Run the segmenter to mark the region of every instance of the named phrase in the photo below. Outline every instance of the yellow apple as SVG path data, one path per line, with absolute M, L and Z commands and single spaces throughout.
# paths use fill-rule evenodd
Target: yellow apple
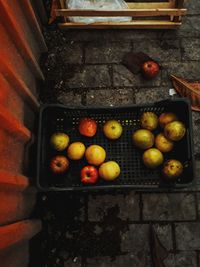
M 173 121 L 178 120 L 178 117 L 176 116 L 177 115 L 171 112 L 165 112 L 160 115 L 158 121 L 159 119 L 159 124 L 161 128 L 163 128 L 169 123 Z
M 85 151 L 85 145 L 83 143 L 79 142 L 73 142 L 75 143 L 71 143 L 68 148 L 67 153 L 68 157 L 73 160 L 81 160 L 79 159 L 83 158 Z
M 158 124 L 158 118 L 156 114 L 152 112 L 144 112 L 141 117 L 140 120 L 142 129 L 143 128 L 151 131 L 157 128 Z
M 140 129 L 134 132 L 132 137 L 133 141 L 134 144 L 139 148 L 144 150 L 152 147 L 154 143 L 154 135 L 148 130 L 144 129 Z
M 119 138 L 122 134 L 123 130 L 121 123 L 117 122 L 119 121 L 114 120 L 110 120 L 106 122 L 103 127 L 103 131 L 106 137 L 110 139 L 115 140 Z
M 177 141 L 181 140 L 184 136 L 186 132 L 186 129 L 184 124 L 180 121 L 174 121 L 169 123 L 165 126 L 164 131 L 164 133 L 167 138 L 173 141 Z
M 158 149 L 154 148 L 151 148 L 147 150 L 143 153 L 143 157 L 142 157 L 144 165 L 147 167 L 154 169 L 155 168 L 162 164 L 164 159 L 163 155 Z
M 58 151 L 62 151 L 62 150 L 66 149 L 69 144 L 70 139 L 68 135 L 64 133 L 58 132 L 56 133 L 55 133 L 51 136 L 50 141 L 51 145 L 54 149 Z
M 109 161 L 104 163 L 100 166 L 99 171 L 99 176 L 102 178 L 107 181 L 111 181 L 117 178 L 120 174 L 120 168 L 117 162 L 113 161 Z
M 90 145 L 86 150 L 85 154 L 86 160 L 87 160 L 89 164 L 97 166 L 101 164 L 105 161 L 106 156 L 106 152 L 105 152 L 104 148 L 98 145 Z

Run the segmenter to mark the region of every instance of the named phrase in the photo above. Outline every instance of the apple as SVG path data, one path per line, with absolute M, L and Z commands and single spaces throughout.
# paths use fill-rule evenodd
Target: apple
M 174 145 L 173 141 L 170 140 L 166 138 L 164 134 L 162 133 L 160 133 L 156 136 L 155 141 L 155 147 L 159 150 L 164 153 L 170 152 L 173 149 Z
M 98 178 L 98 173 L 97 169 L 93 166 L 88 166 L 90 165 L 83 167 L 81 170 L 81 182 L 85 184 L 93 184 L 97 182 Z
M 144 129 L 138 129 L 140 130 L 136 130 L 133 134 L 132 137 L 134 145 L 139 148 L 144 150 L 152 147 L 154 143 L 154 136 L 152 132 L 148 130 Z
M 108 138 L 112 140 L 116 140 L 117 139 L 122 135 L 123 129 L 121 123 L 117 122 L 119 121 L 114 120 L 110 120 L 108 121 L 104 124 L 103 129 L 104 135 Z
M 78 128 L 81 135 L 89 137 L 93 137 L 96 133 L 97 129 L 97 125 L 96 121 L 90 118 L 82 118 L 79 123 L 79 128 Z
M 157 115 L 153 112 L 144 112 L 141 117 L 140 119 L 141 127 L 142 128 L 152 131 L 156 129 L 158 125 L 158 119 Z
M 165 112 L 160 115 L 158 121 L 159 119 L 159 124 L 161 128 L 163 128 L 169 123 L 173 121 L 177 121 L 178 119 L 177 115 L 171 112 Z
M 71 143 L 68 148 L 67 153 L 68 157 L 72 160 L 81 160 L 79 159 L 83 158 L 85 151 L 85 145 L 83 143 L 79 142 L 73 142 L 75 143 Z
M 104 148 L 98 145 L 90 145 L 86 150 L 85 154 L 86 160 L 87 160 L 89 164 L 97 166 L 101 164 L 105 161 L 106 156 L 106 152 L 105 152 Z
M 145 77 L 149 79 L 152 79 L 156 77 L 159 71 L 159 66 L 156 62 L 152 61 L 147 61 L 143 63 L 142 68 L 142 72 Z
M 62 150 L 66 149 L 69 144 L 70 139 L 68 135 L 64 133 L 58 132 L 56 133 L 55 133 L 51 136 L 50 141 L 51 145 L 54 149 L 58 151 L 62 151 Z
M 154 148 L 151 148 L 149 149 L 144 152 L 142 157 L 144 165 L 149 168 L 153 169 L 157 167 L 162 164 L 164 159 L 163 155 L 158 149 Z
M 174 181 L 182 174 L 183 170 L 183 166 L 181 162 L 175 159 L 169 159 L 171 160 L 167 160 L 164 164 L 163 170 L 162 171 L 165 178 L 169 181 Z
M 117 162 L 113 161 L 109 161 L 104 163 L 100 166 L 99 171 L 99 173 L 100 177 L 107 181 L 111 181 L 116 179 L 120 174 L 120 168 Z
M 168 123 L 164 128 L 164 133 L 167 138 L 173 141 L 177 141 L 181 140 L 184 136 L 186 132 L 186 128 L 184 124 L 180 121 L 175 121 Z
M 58 155 L 56 156 L 55 156 L 51 159 L 50 166 L 51 171 L 56 174 L 61 174 L 65 172 L 69 167 L 69 160 L 64 156 Z

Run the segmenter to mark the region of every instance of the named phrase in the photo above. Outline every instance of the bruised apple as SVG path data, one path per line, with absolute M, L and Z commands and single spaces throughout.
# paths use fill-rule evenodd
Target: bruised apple
M 186 129 L 184 124 L 180 121 L 174 121 L 169 123 L 165 126 L 164 131 L 164 133 L 167 138 L 173 141 L 177 141 L 181 140 L 184 136 L 186 132 Z
M 140 119 L 141 127 L 143 128 L 151 131 L 157 128 L 158 124 L 158 118 L 156 114 L 152 112 L 144 112 L 141 117 Z
M 178 119 L 178 117 L 176 116 L 177 115 L 171 112 L 164 112 L 166 113 L 162 113 L 159 117 L 158 119 L 160 127 L 163 128 L 169 123 L 175 121 L 179 120 Z
M 89 164 L 97 166 L 101 164 L 105 161 L 106 156 L 106 152 L 105 152 L 104 148 L 98 145 L 90 145 L 86 150 L 85 155 L 86 159 Z
M 56 174 L 61 174 L 65 172 L 69 167 L 69 160 L 64 156 L 58 155 L 56 156 L 51 159 L 50 166 L 51 171 Z
M 83 143 L 79 142 L 73 142 L 75 143 L 71 143 L 68 148 L 67 153 L 68 157 L 72 160 L 81 160 L 79 159 L 83 158 L 85 151 L 85 145 Z
M 107 181 L 111 181 L 116 179 L 120 174 L 120 168 L 117 162 L 113 161 L 109 161 L 104 163 L 100 166 L 99 171 L 99 173 L 100 177 Z
M 175 180 L 182 174 L 183 170 L 183 166 L 181 162 L 175 159 L 169 159 L 171 160 L 167 160 L 164 164 L 163 170 L 162 171 L 165 178 L 170 181 L 174 181 Z
M 104 124 L 103 129 L 104 135 L 108 138 L 112 140 L 116 140 L 117 139 L 122 135 L 123 129 L 121 123 L 117 122 L 119 121 L 114 120 L 110 120 L 108 121 Z
M 140 129 L 134 132 L 132 137 L 134 145 L 138 147 L 139 148 L 144 150 L 152 147 L 154 143 L 154 136 L 151 131 L 144 129 Z
M 157 167 L 162 164 L 164 159 L 163 154 L 157 149 L 155 148 L 151 148 L 147 150 L 143 153 L 143 157 L 142 157 L 144 165 L 149 168 L 153 169 Z
M 155 139 L 155 147 L 160 150 L 160 151 L 164 153 L 169 152 L 173 149 L 174 145 L 173 141 L 170 140 L 166 138 L 164 134 L 162 133 L 161 133 L 157 135 Z

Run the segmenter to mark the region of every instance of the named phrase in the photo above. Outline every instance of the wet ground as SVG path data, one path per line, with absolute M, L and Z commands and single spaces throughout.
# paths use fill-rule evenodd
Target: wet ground
M 152 224 L 163 245 L 168 249 L 169 255 L 165 261 L 166 267 L 195 267 L 200 266 L 200 137 L 200 113 L 193 112 L 194 145 L 197 173 L 197 184 L 191 188 L 169 193 L 165 192 L 161 193 L 125 191 L 115 191 L 90 193 L 39 193 L 37 204 L 33 216 L 41 219 L 43 224 L 43 232 L 32 241 L 31 254 L 31 267 L 73 267 L 77 266 L 96 267 L 146 267 L 151 266 L 151 262 L 149 250 L 149 225 Z M 184 18 L 182 27 L 177 31 L 159 30 L 126 30 L 84 31 L 72 30 L 63 32 L 57 29 L 55 25 L 44 28 L 44 35 L 49 49 L 48 54 L 43 57 L 41 64 L 46 80 L 40 91 L 40 97 L 43 103 L 60 103 L 70 106 L 89 106 L 94 105 L 111 106 L 152 102 L 165 99 L 169 97 L 168 89 L 172 87 L 169 74 L 173 74 L 185 78 L 199 80 L 200 76 L 200 2 L 195 0 L 185 1 L 188 8 L 188 16 Z M 123 55 L 130 51 L 142 51 L 160 62 L 162 69 L 156 80 L 146 81 L 139 75 L 135 75 L 128 71 L 121 63 Z

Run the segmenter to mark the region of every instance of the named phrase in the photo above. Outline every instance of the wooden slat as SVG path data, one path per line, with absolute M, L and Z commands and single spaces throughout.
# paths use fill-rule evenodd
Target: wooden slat
M 9 132 L 17 138 L 25 143 L 29 141 L 31 137 L 31 132 L 18 120 L 4 107 L 1 104 L 0 106 L 0 128 L 7 130 Z
M 107 17 L 130 16 L 134 17 L 159 16 L 169 16 L 173 15 L 174 16 L 178 16 L 185 15 L 187 10 L 185 9 L 160 9 L 156 8 L 158 9 L 137 9 L 111 10 L 93 10 L 73 9 L 75 10 L 69 9 L 60 9 L 56 10 L 56 15 L 59 16 L 66 16 L 64 17 L 73 16 L 82 16 L 103 17 Z
M 0 170 L 0 189 L 10 189 L 14 190 L 21 191 L 25 190 L 28 186 L 29 185 L 29 181 L 28 178 L 22 175 L 12 173 L 4 170 Z
M 155 2 L 147 3 L 143 2 L 139 3 L 140 2 L 136 3 L 132 2 L 131 3 L 127 3 L 128 7 L 132 9 L 146 9 L 151 8 L 149 9 L 154 8 L 173 8 L 174 6 L 174 4 L 170 2 Z
M 31 238 L 41 230 L 41 222 L 38 220 L 26 220 L 19 222 L 5 226 L 1 226 L 0 229 L 0 250 L 4 249 L 23 241 Z
M 37 77 L 44 80 L 44 77 L 39 65 L 29 46 L 24 37 L 24 32 L 22 31 L 20 26 L 16 19 L 13 15 L 13 10 L 12 6 L 8 1 L 0 0 L 1 21 L 2 23 L 5 27 L 10 35 L 11 38 L 13 38 L 13 41 L 18 49 L 18 50 L 26 59 L 27 63 L 30 67 L 36 76 Z
M 182 24 L 179 22 L 162 21 L 154 20 L 141 20 L 139 21 L 124 22 L 118 23 L 113 23 L 109 22 L 105 23 L 95 23 L 91 24 L 77 23 L 73 23 L 69 22 L 65 23 L 60 23 L 59 26 L 62 29 L 70 29 L 68 28 L 75 29 L 105 29 L 109 28 L 116 29 L 174 29 L 180 26 Z
M 9 64 L 2 59 L 0 66 L 0 71 L 11 85 L 12 85 L 19 95 L 23 97 L 31 106 L 37 112 L 40 105 L 38 101 L 24 82 L 13 69 Z

